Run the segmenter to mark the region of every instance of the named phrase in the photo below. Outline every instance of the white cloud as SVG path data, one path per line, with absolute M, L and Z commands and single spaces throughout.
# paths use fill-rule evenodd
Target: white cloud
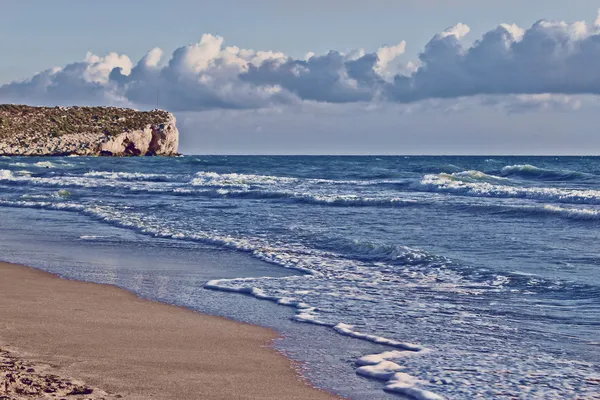
M 510 113 L 520 113 L 534 110 L 537 111 L 549 111 L 556 112 L 577 110 L 581 108 L 584 100 L 583 96 L 574 96 L 555 94 L 546 94 L 513 95 L 499 96 L 485 96 L 481 97 L 480 101 L 482 105 L 492 106 L 500 110 Z
M 147 108 L 154 107 L 158 93 L 161 107 L 177 111 L 192 111 L 212 109 L 255 109 L 308 102 L 338 103 L 412 103 L 430 99 L 457 99 L 476 96 L 484 97 L 507 96 L 510 100 L 510 110 L 565 106 L 572 109 L 574 95 L 600 95 L 600 16 L 592 27 L 583 22 L 539 21 L 526 30 L 515 25 L 501 24 L 483 35 L 470 46 L 465 46 L 461 40 L 471 31 L 466 24 L 458 24 L 434 36 L 420 54 L 418 60 L 403 61 L 407 43 L 403 41 L 368 52 L 361 49 L 348 52 L 331 51 L 320 55 L 310 52 L 302 59 L 295 59 L 280 52 L 254 50 L 225 45 L 223 37 L 206 34 L 196 43 L 177 48 L 168 59 L 160 48 L 151 49 L 135 66 L 127 56 L 115 53 L 99 56 L 88 52 L 83 61 L 44 71 L 27 80 L 0 86 L 0 101 L 42 104 L 115 104 Z
M 460 39 L 466 36 L 470 31 L 470 27 L 462 23 L 460 23 L 436 35 L 437 40 L 442 39 L 443 39 L 450 36 L 454 36 L 455 38 Z
M 129 75 L 133 66 L 131 60 L 125 55 L 120 55 L 114 52 L 110 53 L 104 57 L 100 57 L 89 52 L 88 52 L 84 60 L 85 68 L 84 67 L 83 78 L 87 81 L 102 84 L 107 84 L 109 81 L 109 74 L 116 68 L 120 68 L 122 73 L 125 75 Z
M 374 67 L 375 72 L 387 81 L 392 81 L 394 76 L 398 74 L 401 68 L 398 62 L 396 62 L 399 56 L 405 53 L 406 49 L 406 42 L 403 41 L 394 46 L 385 46 L 378 49 L 376 53 L 377 57 L 377 61 Z
M 150 50 L 146 55 L 141 61 L 145 67 L 150 68 L 157 68 L 163 56 L 163 50 L 159 48 L 155 48 L 151 50 Z

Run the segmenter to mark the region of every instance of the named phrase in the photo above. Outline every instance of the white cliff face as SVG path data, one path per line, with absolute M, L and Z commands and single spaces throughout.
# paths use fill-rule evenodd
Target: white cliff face
M 57 137 L 41 133 L 35 134 L 19 132 L 0 140 L 0 155 L 45 156 L 59 155 L 104 156 L 144 156 L 148 155 L 171 156 L 178 154 L 179 135 L 174 115 L 166 112 L 167 117 L 163 123 L 148 124 L 142 129 L 133 130 L 110 136 L 100 133 L 74 133 L 64 134 Z
M 122 133 L 101 144 L 99 150 L 102 155 L 132 156 L 143 155 L 157 155 L 168 156 L 177 154 L 179 139 L 179 135 L 174 115 L 169 114 L 169 119 L 162 124 L 158 125 L 148 125 L 142 130 L 138 130 Z

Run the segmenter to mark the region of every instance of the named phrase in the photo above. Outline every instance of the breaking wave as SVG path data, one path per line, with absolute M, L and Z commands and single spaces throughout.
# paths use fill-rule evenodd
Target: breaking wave
M 14 179 L 14 175 L 12 171 L 3 169 L 1 170 L 0 171 L 0 180 L 10 180 Z
M 546 187 L 525 187 L 513 186 L 505 184 L 496 184 L 488 182 L 474 182 L 460 179 L 444 174 L 437 174 L 435 175 L 426 175 L 419 183 L 416 187 L 417 189 L 438 192 L 453 193 L 465 196 L 501 198 L 517 198 L 548 201 L 563 203 L 588 204 L 593 204 L 600 205 L 600 190 L 567 189 Z
M 475 182 L 479 181 L 496 182 L 506 181 L 508 178 L 487 174 L 477 170 L 469 170 L 467 171 L 457 172 L 450 174 L 445 173 L 441 173 L 438 175 L 450 180 L 461 181 L 468 181 Z
M 579 179 L 584 179 L 589 177 L 590 175 L 579 172 L 567 170 L 558 170 L 546 169 L 527 164 L 522 164 L 518 165 L 512 165 L 504 167 L 501 171 L 502 176 L 512 176 L 524 178 L 557 181 L 567 181 Z
M 172 179 L 172 176 L 165 174 L 157 174 L 139 173 L 135 172 L 131 173 L 127 172 L 119 172 L 97 171 L 92 171 L 84 174 L 85 177 L 99 178 L 116 180 L 139 181 L 158 181 L 156 182 L 168 181 Z

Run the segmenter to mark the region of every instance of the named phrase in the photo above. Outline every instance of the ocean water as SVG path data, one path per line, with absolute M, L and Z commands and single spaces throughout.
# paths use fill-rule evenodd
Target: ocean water
M 77 237 L 61 239 L 65 250 L 41 254 L 37 262 L 54 253 L 54 262 L 36 265 L 71 278 L 118 284 L 148 297 L 235 318 L 279 327 L 293 339 L 296 331 L 305 333 L 297 340 L 283 340 L 280 347 L 299 360 L 308 361 L 306 375 L 321 387 L 358 399 L 404 397 L 422 399 L 518 398 L 523 399 L 600 399 L 600 158 L 566 157 L 252 157 L 188 156 L 177 158 L 0 158 L 0 212 L 7 227 L 20 225 L 14 210 L 28 212 L 29 224 L 51 237 L 62 220 Z M 18 249 L 28 245 L 6 238 L 0 258 L 20 261 Z M 137 246 L 160 248 L 162 271 L 152 267 Z M 120 254 L 114 265 L 135 265 L 135 271 L 112 267 L 105 259 L 107 254 Z M 95 264 L 89 249 L 106 249 Z M 185 267 L 165 266 L 170 259 L 185 260 Z M 193 266 L 212 265 L 209 273 L 198 273 Z M 267 300 L 263 309 L 255 299 Z

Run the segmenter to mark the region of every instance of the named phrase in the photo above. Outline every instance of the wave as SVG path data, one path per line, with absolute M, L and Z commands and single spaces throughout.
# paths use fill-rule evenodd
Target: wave
M 258 175 L 202 173 L 202 185 L 190 187 L 188 181 L 168 181 L 172 175 L 99 171 L 93 171 L 77 176 L 34 177 L 27 171 L 14 171 L 2 169 L 0 173 L 0 181 L 13 185 L 29 184 L 56 188 L 58 190 L 43 197 L 65 196 L 67 192 L 60 188 L 78 187 L 119 190 L 138 193 L 159 193 L 180 196 L 203 197 L 219 199 L 263 200 L 332 207 L 378 207 L 382 208 L 419 207 L 435 205 L 454 206 L 467 210 L 497 207 L 499 212 L 511 213 L 556 215 L 567 219 L 595 221 L 600 219 L 599 210 L 585 208 L 561 207 L 554 205 L 473 204 L 452 204 L 430 196 L 418 196 L 413 192 L 382 191 L 378 188 L 355 194 L 360 188 L 353 187 L 329 186 L 334 181 L 316 180 L 319 184 L 315 185 L 298 183 L 304 179 Z M 429 192 L 452 193 L 472 197 L 505 198 L 519 198 L 558 203 L 600 205 L 600 191 L 551 188 L 527 188 L 508 185 L 509 180 L 473 170 L 449 174 L 427 175 L 410 189 Z M 267 184 L 253 184 L 249 182 L 262 182 Z M 287 182 L 297 182 L 289 186 Z
M 10 166 L 21 167 L 28 167 L 49 168 L 72 167 L 75 165 L 64 162 L 59 162 L 55 163 L 48 161 L 42 161 L 40 162 L 32 163 L 18 162 L 9 164 Z
M 363 356 L 356 361 L 357 366 L 356 373 L 363 376 L 381 380 L 387 383 L 384 390 L 407 395 L 416 399 L 435 400 L 444 400 L 442 397 L 428 390 L 429 382 L 422 381 L 411 375 L 400 372 L 403 367 L 389 360 L 396 360 L 411 355 L 416 355 L 428 353 L 428 349 L 416 344 L 398 341 L 381 336 L 363 333 L 358 331 L 351 325 L 343 323 L 331 323 L 320 320 L 315 314 L 315 308 L 293 299 L 279 297 L 270 295 L 261 289 L 249 286 L 230 286 L 231 282 L 239 283 L 250 282 L 254 278 L 243 278 L 241 279 L 230 279 L 212 280 L 205 284 L 204 288 L 213 290 L 245 294 L 250 295 L 258 299 L 270 301 L 296 309 L 296 314 L 293 319 L 298 322 L 328 327 L 341 335 L 397 349 L 397 350 Z
M 197 172 L 190 183 L 192 186 L 205 187 L 221 187 L 226 188 L 231 187 L 240 188 L 267 187 L 295 187 L 299 186 L 304 187 L 311 185 L 318 187 L 323 187 L 343 185 L 364 186 L 376 186 L 401 185 L 406 182 L 401 180 L 379 179 L 371 179 L 365 180 L 358 179 L 348 180 L 342 180 L 318 178 L 304 178 L 281 176 L 231 173 L 221 174 L 216 172 L 206 171 Z
M 554 170 L 541 168 L 528 164 L 520 164 L 518 165 L 510 165 L 502 168 L 501 173 L 504 176 L 516 176 L 524 178 L 532 178 L 544 180 L 565 181 L 589 178 L 590 175 L 576 171 L 564 170 Z
M 341 237 L 334 238 L 321 236 L 322 238 L 319 248 L 341 254 L 348 258 L 368 262 L 386 261 L 385 262 L 407 266 L 423 266 L 431 267 L 432 265 L 439 266 L 451 263 L 448 259 L 432 254 L 420 249 L 406 246 L 354 239 L 354 240 Z
M 4 169 L 0 170 L 0 180 L 11 180 L 15 178 L 13 172 L 9 170 L 5 170 Z
M 293 201 L 301 203 L 332 206 L 353 207 L 370 207 L 374 206 L 387 207 L 399 207 L 414 206 L 424 204 L 416 200 L 397 197 L 362 197 L 357 195 L 347 194 L 319 195 L 304 193 L 306 194 L 299 194 L 295 193 L 290 195 L 286 193 L 286 197 Z
M 349 263 L 357 266 L 374 261 L 397 261 L 407 267 L 413 266 L 414 272 L 423 272 L 407 278 L 412 281 L 433 272 L 440 280 L 443 261 L 421 250 L 399 246 L 375 246 L 372 252 L 370 243 L 355 243 L 352 254 L 343 254 L 349 247 L 333 240 L 328 247 L 320 249 L 299 245 L 285 245 L 278 242 L 276 247 L 266 239 L 255 237 L 240 237 L 224 236 L 215 232 L 205 231 L 184 232 L 170 222 L 148 217 L 127 209 L 121 210 L 111 206 L 99 205 L 85 205 L 65 201 L 64 196 L 62 201 L 32 201 L 26 200 L 14 201 L 0 199 L 0 206 L 73 211 L 78 212 L 109 224 L 132 230 L 155 237 L 191 240 L 252 253 L 253 256 L 267 262 L 283 267 L 301 271 L 312 275 L 331 274 L 332 260 L 340 260 L 340 273 L 345 274 Z M 449 279 L 454 285 L 460 278 L 459 274 Z M 469 281 L 469 286 L 475 283 Z M 428 282 L 430 278 L 424 278 Z
M 144 180 L 149 181 L 158 181 L 158 182 L 171 180 L 172 176 L 165 174 L 140 173 L 136 172 L 131 173 L 127 172 L 120 172 L 98 171 L 91 171 L 82 175 L 85 177 L 99 178 L 115 180 L 142 181 Z
M 568 208 L 548 204 L 543 206 L 543 211 L 553 214 L 557 214 L 563 216 L 573 219 L 580 220 L 600 220 L 600 209 L 590 209 Z
M 52 210 L 69 211 L 74 211 L 78 212 L 85 211 L 86 207 L 82 205 L 71 203 L 58 203 L 46 201 L 35 201 L 19 200 L 21 201 L 2 200 L 0 198 L 0 206 L 9 207 L 25 208 L 42 209 Z
M 395 188 L 402 183 L 395 181 L 340 181 L 321 179 L 306 179 L 263 175 L 241 174 L 220 174 L 212 172 L 198 172 L 192 180 L 187 182 L 185 175 L 176 175 L 132 172 L 92 171 L 79 175 L 63 175 L 24 177 L 19 177 L 9 170 L 3 170 L 0 179 L 27 182 L 38 185 L 53 186 L 116 187 L 131 188 L 137 190 L 153 183 L 165 183 L 164 186 L 152 185 L 152 192 L 173 192 L 181 194 L 210 194 L 210 191 L 194 190 L 188 187 L 208 188 L 220 196 L 238 197 L 253 197 L 247 193 L 257 193 L 257 197 L 273 198 L 278 197 L 305 197 L 313 195 L 318 202 L 329 203 L 343 202 L 347 199 L 351 202 L 364 196 L 349 194 L 340 194 L 338 198 L 334 198 L 337 194 L 325 192 L 329 188 L 340 185 L 361 186 L 384 186 L 391 185 Z M 142 186 L 131 186 L 129 182 L 135 182 Z M 369 198 L 365 203 L 372 203 Z
M 502 181 L 506 181 L 508 178 L 487 174 L 477 170 L 468 170 L 466 171 L 456 172 L 451 174 L 443 173 L 439 174 L 439 175 L 451 180 L 462 181 L 470 181 L 474 182 L 481 181 L 495 182 Z
M 213 187 L 209 184 L 191 189 L 186 182 L 162 182 L 170 175 L 93 171 L 77 176 L 32 177 L 28 171 L 13 171 L 2 169 L 0 173 L 0 181 L 20 185 L 24 183 L 59 188 L 77 187 L 115 189 L 144 193 L 160 193 L 181 196 L 250 200 L 272 200 L 282 202 L 334 207 L 375 207 L 388 208 L 429 206 L 433 204 L 440 204 L 439 199 L 390 191 L 382 192 L 375 190 L 358 194 L 343 192 L 339 188 L 333 189 L 307 185 L 273 185 L 242 187 L 243 182 L 286 182 L 297 179 L 254 175 L 233 176 L 213 175 L 219 182 L 233 185 L 228 187 Z M 503 178 L 474 171 L 465 171 L 453 174 L 426 175 L 417 185 L 416 189 L 445 193 L 453 193 L 473 197 L 518 198 L 557 202 L 595 205 L 600 204 L 600 191 L 588 190 L 572 190 L 552 188 L 525 188 L 506 185 L 496 185 L 491 182 L 503 182 Z M 500 212 L 515 212 L 531 214 L 551 214 L 570 219 L 585 220 L 599 220 L 598 211 L 593 209 L 560 207 L 549 205 L 537 206 L 501 204 L 496 204 Z M 471 209 L 491 208 L 490 204 L 455 204 L 458 208 Z M 53 198 L 58 193 L 65 196 L 65 190 L 46 195 Z M 291 190 L 296 187 L 302 190 Z
M 556 216 L 570 220 L 587 221 L 596 221 L 600 220 L 600 209 L 595 206 L 587 206 L 592 208 L 578 208 L 574 206 L 567 206 L 563 207 L 555 204 L 471 204 L 457 207 L 461 210 L 468 210 L 473 209 L 474 212 L 478 213 L 482 211 L 490 211 L 499 214 L 513 215 L 517 217 L 546 216 Z
M 241 279 L 230 279 L 212 280 L 205 284 L 203 288 L 219 291 L 247 294 L 259 299 L 275 302 L 280 305 L 296 308 L 296 314 L 293 319 L 298 322 L 328 327 L 341 335 L 397 349 L 397 350 L 363 356 L 356 361 L 357 366 L 356 373 L 363 376 L 381 380 L 387 383 L 384 390 L 407 395 L 415 399 L 434 400 L 444 400 L 442 397 L 428 390 L 429 382 L 420 380 L 411 375 L 400 372 L 403 367 L 389 360 L 395 360 L 412 355 L 416 355 L 428 353 L 428 349 L 416 344 L 398 341 L 381 336 L 363 333 L 356 330 L 354 326 L 343 323 L 330 323 L 319 320 L 314 313 L 315 308 L 296 300 L 269 295 L 261 289 L 248 286 L 231 286 L 227 283 L 234 282 L 238 283 L 249 282 L 254 278 L 243 278 Z
M 446 174 L 438 174 L 434 175 L 427 175 L 414 187 L 418 190 L 424 190 L 437 192 L 454 193 L 465 196 L 501 198 L 519 198 L 548 201 L 563 203 L 588 204 L 600 204 L 600 191 L 596 190 L 566 189 L 542 187 L 521 187 L 506 185 L 501 185 L 488 182 L 472 182 L 451 177 Z
M 98 171 L 92 171 L 79 176 L 68 175 L 47 177 L 18 176 L 10 170 L 0 170 L 0 181 L 5 181 L 20 185 L 25 182 L 35 185 L 54 187 L 76 187 L 121 189 L 133 192 L 159 193 L 190 196 L 202 196 L 212 198 L 245 199 L 267 200 L 271 199 L 308 204 L 333 206 L 364 207 L 370 206 L 399 207 L 419 204 L 418 201 L 397 196 L 387 196 L 374 193 L 370 195 L 361 195 L 350 193 L 337 193 L 307 184 L 303 185 L 297 183 L 301 179 L 257 175 L 202 173 L 200 177 L 193 178 L 191 185 L 199 189 L 192 189 L 187 182 L 170 181 L 171 176 L 163 174 L 150 174 Z M 313 180 L 313 182 L 329 184 L 336 181 Z M 295 184 L 280 184 L 291 182 Z
M 371 185 L 381 183 L 377 181 L 345 180 L 338 180 L 311 178 L 302 178 L 278 176 L 267 175 L 247 174 L 232 173 L 220 174 L 216 172 L 202 171 L 197 173 L 191 182 L 191 186 L 210 187 L 231 187 L 248 189 L 254 187 L 274 186 L 307 185 L 334 185 L 341 184 L 364 185 Z
M 132 174 L 130 179 L 99 179 L 93 176 L 79 175 L 56 175 L 43 177 L 39 176 L 31 176 L 31 173 L 20 173 L 22 172 L 14 173 L 9 170 L 0 170 L 0 181 L 6 182 L 20 186 L 25 183 L 38 186 L 51 187 L 73 187 L 122 189 L 133 192 L 166 193 L 172 192 L 174 186 L 169 182 L 164 182 L 157 178 L 156 181 L 145 179 L 138 180 L 135 176 L 137 174 Z
M 53 163 L 48 161 L 43 161 L 45 162 L 38 162 L 33 164 L 33 166 L 41 168 L 56 168 L 57 166 L 57 165 Z
M 304 281 L 318 278 L 320 274 L 328 273 L 327 280 L 336 281 L 338 270 L 348 275 L 345 281 L 365 284 L 370 283 L 380 283 L 377 279 L 377 274 L 381 269 L 362 265 L 358 262 L 340 263 L 334 254 L 284 243 L 272 242 L 258 238 L 227 237 L 209 232 L 197 232 L 189 233 L 174 226 L 169 225 L 168 221 L 158 221 L 125 209 L 119 210 L 105 206 L 91 206 L 84 209 L 71 208 L 106 222 L 138 231 L 154 236 L 206 241 L 228 247 L 249 252 L 257 257 L 281 266 L 303 269 L 314 274 L 310 276 L 297 276 L 292 279 L 281 281 L 288 278 L 275 278 L 270 282 L 281 282 L 274 285 L 256 284 L 251 280 L 222 280 L 209 282 L 206 287 L 211 289 L 242 293 L 295 308 L 295 320 L 325 326 L 341 334 L 395 348 L 395 352 L 384 356 L 375 354 L 361 358 L 357 364 L 357 373 L 386 381 L 386 390 L 415 396 L 419 398 L 438 399 L 430 390 L 436 391 L 434 383 L 422 382 L 411 376 L 398 371 L 400 367 L 399 359 L 405 350 L 410 350 L 417 354 L 424 350 L 420 346 L 402 342 L 406 338 L 394 333 L 382 333 L 379 328 L 350 321 L 351 317 L 331 313 L 311 306 L 322 306 L 328 303 L 321 303 L 310 295 L 303 298 L 299 290 L 287 291 L 287 288 L 299 288 Z M 428 282 L 420 277 L 415 278 L 416 284 L 423 285 L 428 292 L 438 286 L 446 278 L 438 273 L 433 273 Z M 382 249 L 366 244 L 367 252 L 363 243 L 357 243 L 355 253 L 366 253 L 369 258 L 368 248 L 375 247 L 375 254 L 382 254 Z M 340 289 L 338 287 L 326 288 L 316 281 L 307 285 L 320 290 Z M 355 328 L 342 322 L 355 323 L 363 328 Z M 321 271 L 313 269 L 319 262 L 323 266 Z M 361 296 L 366 293 L 348 293 L 348 296 Z M 402 281 L 398 281 L 398 287 L 403 287 Z M 416 273 L 412 267 L 408 273 Z M 422 257 L 416 252 L 415 259 Z M 274 290 L 283 286 L 285 290 Z M 63 208 L 72 207 L 66 203 Z M 331 290 L 336 294 L 344 292 Z M 408 254 L 411 249 L 404 248 Z M 389 249 L 383 249 L 386 254 Z
M 359 366 L 355 373 L 369 378 L 381 380 L 386 382 L 384 389 L 389 392 L 396 393 L 418 400 L 443 400 L 443 397 L 428 390 L 428 386 L 432 383 L 420 380 L 415 377 L 404 372 L 401 372 L 405 367 L 398 364 L 399 360 L 416 355 L 426 353 L 426 351 L 413 352 L 409 351 L 400 351 L 394 350 L 362 357 L 355 362 Z M 451 381 L 447 379 L 440 379 L 440 383 L 447 384 Z
M 258 185 L 272 185 L 284 183 L 297 183 L 300 179 L 295 178 L 261 175 L 232 173 L 228 174 L 221 174 L 214 172 L 198 172 L 192 180 L 191 182 L 192 186 L 226 187 L 250 188 L 250 187 Z
M 270 195 L 266 194 L 265 198 L 286 198 L 294 202 L 319 205 L 347 207 L 379 207 L 384 208 L 429 206 L 436 203 L 432 200 L 420 200 L 396 197 L 386 198 L 358 198 L 351 196 L 316 196 L 307 194 L 301 197 L 285 196 L 281 193 L 274 193 Z M 459 204 L 454 206 L 462 210 L 471 210 L 478 213 L 483 209 L 497 208 L 499 212 L 509 213 L 513 212 L 526 217 L 533 215 L 553 215 L 572 220 L 587 221 L 600 221 L 600 208 L 586 208 L 564 207 L 552 204 L 534 205 L 488 204 L 471 204 L 465 205 Z M 412 252 L 406 252 L 406 250 L 415 250 L 401 246 L 390 246 L 356 242 L 349 244 L 340 244 L 347 252 L 362 260 L 373 260 L 379 258 L 389 261 L 400 261 L 410 264 L 418 261 L 416 253 Z
M 399 207 L 423 205 L 428 203 L 424 201 L 396 196 L 362 196 L 346 193 L 327 193 L 295 192 L 287 190 L 264 190 L 250 189 L 246 190 L 234 189 L 216 189 L 194 190 L 186 188 L 176 188 L 171 191 L 178 195 L 201 196 L 212 198 L 240 199 L 257 200 L 277 200 L 294 203 L 344 207 Z
M 2 169 L 1 171 L 0 169 L 0 181 L 4 180 L 5 181 L 23 180 L 27 180 L 31 175 L 31 172 L 30 172 L 26 170 L 22 170 L 14 171 Z
M 62 201 L 0 200 L 0 206 L 68 211 L 80 213 L 109 224 L 128 229 L 147 235 L 160 238 L 191 240 L 250 253 L 256 258 L 285 268 L 297 270 L 313 276 L 330 275 L 334 265 L 340 266 L 342 275 L 366 267 L 366 271 L 371 270 L 368 265 L 386 263 L 387 273 L 400 274 L 405 285 L 427 285 L 433 291 L 479 294 L 483 291 L 502 288 L 510 283 L 512 289 L 524 286 L 517 279 L 502 277 L 503 281 L 498 285 L 498 275 L 476 272 L 469 266 L 456 264 L 447 258 L 412 247 L 335 238 L 324 238 L 308 247 L 301 245 L 286 245 L 279 243 L 274 246 L 266 239 L 255 237 L 234 237 L 207 231 L 186 232 L 181 230 L 167 221 L 163 221 L 126 210 L 120 210 L 110 206 L 84 205 L 66 201 L 70 194 L 58 193 L 51 197 Z M 545 205 L 542 209 L 550 213 L 568 213 L 583 218 L 600 218 L 600 211 L 590 211 Z M 299 306 L 303 310 L 295 319 L 321 324 L 311 309 Z M 232 291 L 238 291 L 240 280 L 222 280 L 234 285 L 230 286 L 221 285 L 221 291 L 227 287 Z M 243 291 L 261 298 L 266 298 L 264 293 L 255 292 L 253 288 L 242 285 Z M 557 283 L 538 280 L 545 286 Z M 283 299 L 278 297 L 277 301 L 284 305 Z M 431 286 L 433 276 L 436 284 Z M 411 268 L 408 276 L 406 268 Z M 404 268 L 397 269 L 397 264 Z

